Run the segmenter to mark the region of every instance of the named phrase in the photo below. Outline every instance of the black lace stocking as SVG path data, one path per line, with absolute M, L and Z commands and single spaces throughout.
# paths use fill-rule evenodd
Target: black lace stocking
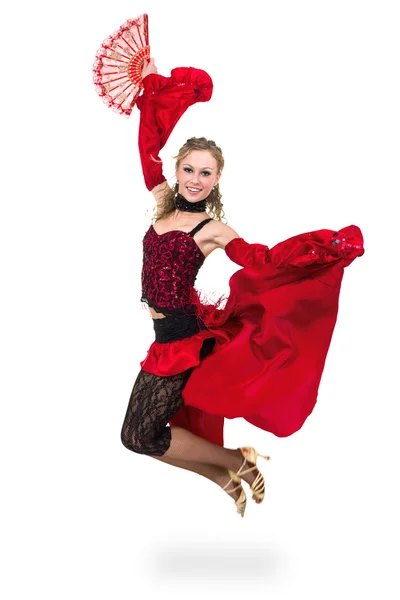
M 171 432 L 168 423 L 176 412 L 183 406 L 182 392 L 193 370 L 193 367 L 183 372 L 170 376 L 159 376 L 140 370 L 133 387 L 121 433 L 121 440 L 125 447 L 134 452 L 154 456 L 162 456 L 169 448 L 171 441 Z M 209 338 L 204 341 L 200 354 L 200 360 L 210 353 L 215 342 L 215 338 Z

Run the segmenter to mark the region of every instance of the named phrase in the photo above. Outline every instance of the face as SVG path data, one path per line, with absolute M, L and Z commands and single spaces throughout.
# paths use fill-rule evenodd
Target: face
M 195 202 L 206 199 L 211 192 L 213 187 L 218 183 L 221 174 L 217 174 L 217 161 L 208 150 L 192 150 L 186 157 L 182 159 L 176 172 L 176 176 L 179 183 L 178 191 L 184 198 L 190 202 Z

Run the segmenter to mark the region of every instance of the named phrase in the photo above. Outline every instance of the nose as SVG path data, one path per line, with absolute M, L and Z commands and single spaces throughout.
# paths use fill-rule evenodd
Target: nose
M 196 182 L 198 183 L 199 181 L 199 173 L 197 173 L 193 171 L 192 175 L 192 179 L 191 180 L 193 183 Z

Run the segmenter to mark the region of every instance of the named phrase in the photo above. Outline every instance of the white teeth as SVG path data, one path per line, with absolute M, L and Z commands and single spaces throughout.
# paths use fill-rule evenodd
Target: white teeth
M 190 191 L 197 192 L 201 190 L 194 188 L 189 188 L 188 186 L 188 190 Z

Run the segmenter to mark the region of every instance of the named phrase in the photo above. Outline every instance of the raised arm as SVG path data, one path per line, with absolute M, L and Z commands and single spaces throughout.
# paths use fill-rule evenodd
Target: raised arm
M 169 186 L 163 173 L 162 164 L 159 153 L 167 141 L 174 127 L 189 106 L 197 102 L 205 102 L 211 98 L 213 85 L 210 76 L 204 71 L 190 67 L 181 67 L 173 69 L 169 78 L 158 74 L 154 59 L 150 59 L 144 66 L 142 72 L 143 93 L 137 98 L 136 105 L 140 111 L 139 138 L 139 150 L 145 184 L 148 190 L 152 192 L 157 202 L 161 201 L 162 197 Z
M 158 208 L 161 209 L 163 204 L 163 199 L 165 196 L 167 192 L 167 190 L 171 190 L 171 189 L 167 181 L 164 181 L 164 182 L 154 187 L 151 191 L 156 201 L 157 205 Z
M 171 189 L 167 181 L 165 180 L 152 187 L 151 191 L 156 201 L 158 207 L 160 208 L 166 191 Z M 142 75 L 142 81 L 148 75 L 153 73 L 158 74 L 158 70 L 153 57 L 149 61 L 145 61 L 143 67 L 141 75 Z M 158 176 L 158 179 L 161 179 L 162 175 L 162 162 L 161 165 L 161 176 Z M 152 165 L 154 171 L 156 171 L 157 167 Z M 156 175 L 154 181 L 157 181 L 157 177 Z M 148 183 L 151 185 L 152 181 Z

